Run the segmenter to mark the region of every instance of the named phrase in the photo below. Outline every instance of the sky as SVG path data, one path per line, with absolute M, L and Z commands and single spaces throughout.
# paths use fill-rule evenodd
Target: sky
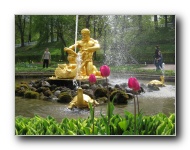
M 19 148 L 20 150 L 25 149 L 29 150 L 45 148 L 47 150 L 65 148 L 79 148 L 83 149 L 96 148 L 104 148 L 115 149 L 120 147 L 128 149 L 140 149 L 144 148 L 149 149 L 172 149 L 172 150 L 189 147 L 188 135 L 190 134 L 189 123 L 189 110 L 188 88 L 189 82 L 188 78 L 189 74 L 188 70 L 189 56 L 188 54 L 190 50 L 188 49 L 189 39 L 188 37 L 190 24 L 189 9 L 187 1 L 159 0 L 160 1 L 144 0 L 134 0 L 130 1 L 122 0 L 98 0 L 94 1 L 86 0 L 71 0 L 67 1 L 63 0 L 56 0 L 52 1 L 48 0 L 7 0 L 5 1 L 0 1 L 0 41 L 1 45 L 0 56 L 0 66 L 1 70 L 0 77 L 0 91 L 1 95 L 0 102 L 0 134 L 1 140 L 0 148 L 5 147 L 10 150 Z M 14 16 L 19 14 L 32 15 L 70 15 L 82 15 L 95 14 L 99 15 L 108 14 L 113 14 L 144 15 L 176 15 L 177 30 L 176 35 L 176 82 L 176 87 L 177 91 L 176 95 L 177 115 L 177 136 L 164 138 L 164 137 L 124 137 L 125 138 L 115 137 L 110 138 L 102 137 L 89 138 L 83 137 L 78 138 L 68 137 L 52 137 L 48 138 L 42 137 L 35 137 L 31 138 L 27 137 L 19 137 L 15 136 L 15 98 L 14 92 L 15 86 L 15 78 L 14 65 L 15 61 L 14 36 L 15 29 Z

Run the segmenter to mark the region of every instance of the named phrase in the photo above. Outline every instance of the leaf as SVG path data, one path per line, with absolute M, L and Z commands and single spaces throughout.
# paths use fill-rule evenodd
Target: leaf
M 94 111 L 92 107 L 92 105 L 93 104 L 89 103 L 90 109 L 90 114 L 92 121 L 94 117 L 94 112 L 92 111 Z
M 53 135 L 52 131 L 49 129 L 47 129 L 45 134 L 48 135 Z
M 123 121 L 122 121 L 118 123 L 120 127 L 123 131 L 127 131 L 126 130 L 128 126 L 128 122 L 125 120 Z
M 94 126 L 94 135 L 97 135 L 98 133 L 98 127 L 96 126 Z
M 161 135 L 164 130 L 165 126 L 166 128 L 166 123 L 164 122 L 160 124 L 156 130 L 156 135 Z
M 116 127 L 117 123 L 116 125 L 112 123 L 110 125 L 111 130 L 111 134 L 117 135 L 116 134 L 118 133 L 117 126 Z
M 90 128 L 88 127 L 83 127 L 84 130 L 86 135 L 90 135 Z
M 113 114 L 114 108 L 114 106 L 113 102 L 110 102 L 110 118 Z
M 82 127 L 86 127 L 87 125 L 87 121 L 86 120 L 82 122 Z
M 68 130 L 67 131 L 69 135 L 76 135 L 76 133 L 72 132 L 74 131 Z
M 124 131 L 122 135 L 132 135 L 130 131 Z
M 25 125 L 25 127 L 21 129 L 19 135 L 26 135 L 26 134 L 28 130 L 28 129 Z
M 28 130 L 29 130 L 29 133 L 27 132 L 27 134 L 29 134 L 29 135 L 38 135 L 38 132 L 33 127 L 28 127 L 29 129 Z M 30 133 L 30 134 L 29 134 Z
M 175 123 L 175 114 L 171 114 L 169 117 L 169 119 L 173 122 L 171 123 Z
M 79 128 L 76 126 L 77 125 L 73 123 L 73 120 L 70 120 L 69 125 L 71 130 L 75 131 Z

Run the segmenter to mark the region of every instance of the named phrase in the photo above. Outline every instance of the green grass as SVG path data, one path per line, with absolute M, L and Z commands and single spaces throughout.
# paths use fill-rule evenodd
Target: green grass
M 141 68 L 144 67 L 144 64 L 139 64 L 137 65 L 130 65 L 124 66 L 110 67 L 111 71 L 114 72 L 122 72 L 120 73 L 124 72 L 129 73 L 142 74 L 146 74 L 157 75 L 161 75 L 162 73 L 162 71 L 161 70 L 155 71 L 155 69 L 145 69 Z M 164 74 L 167 76 L 175 76 L 175 71 L 171 70 L 165 70 Z
M 64 62 L 51 62 L 51 63 L 47 69 L 43 69 L 43 65 L 42 62 L 35 62 L 33 63 L 24 62 L 20 63 L 16 63 L 15 66 L 15 72 L 48 72 L 54 72 L 58 65 L 59 64 Z M 157 75 L 161 75 L 163 73 L 160 71 L 155 71 L 155 69 L 142 69 L 141 67 L 145 66 L 143 65 L 145 64 L 142 64 L 138 65 L 134 65 L 116 66 L 110 66 L 111 72 L 118 72 L 122 73 L 123 72 L 128 73 L 145 74 Z M 168 76 L 175 76 L 175 71 L 171 70 L 165 70 L 165 75 Z M 101 64 L 94 65 L 97 67 L 98 70 L 100 68 Z
M 22 62 L 20 63 L 16 63 L 15 66 L 15 72 L 18 72 L 16 73 L 21 72 L 54 72 L 55 68 L 57 68 L 57 64 L 59 64 L 55 62 L 51 62 L 49 66 L 49 67 L 44 69 L 43 67 L 43 63 L 41 62 L 31 62 L 33 63 L 26 62 Z
M 32 54 L 33 55 L 38 54 L 36 55 L 42 54 L 43 54 L 43 53 L 47 47 L 48 47 L 52 55 L 61 55 L 61 53 L 59 43 L 55 43 L 57 42 L 53 43 L 50 44 L 49 42 L 48 44 L 39 46 L 35 45 L 31 46 L 19 47 L 15 49 L 15 54 L 18 55 L 28 55 Z

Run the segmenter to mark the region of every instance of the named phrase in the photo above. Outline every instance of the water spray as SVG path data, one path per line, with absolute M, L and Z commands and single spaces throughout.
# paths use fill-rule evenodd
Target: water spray
M 79 84 L 78 86 L 77 80 L 79 76 L 80 78 L 80 72 L 81 64 L 82 60 L 80 55 L 82 54 L 78 53 L 77 56 L 76 60 L 77 68 L 77 72 L 76 76 L 73 80 L 73 85 L 76 86 L 77 90 L 79 86 L 80 87 L 81 86 L 81 82 L 79 79 Z M 75 37 L 75 54 L 77 50 L 77 38 L 78 24 L 78 15 L 76 15 L 76 22 Z
M 160 70 L 161 69 L 163 77 L 165 73 L 165 63 L 162 63 L 162 67 L 159 66 Z
M 77 54 L 76 61 L 77 68 L 75 69 L 77 69 L 76 76 L 73 80 L 73 84 L 78 88 L 79 87 L 81 87 L 81 79 L 80 81 L 81 73 L 81 67 L 82 59 L 82 55 L 79 51 Z M 78 86 L 77 79 L 79 79 L 79 84 Z
M 76 49 L 77 37 L 78 25 L 78 15 L 76 15 L 76 23 L 75 36 L 75 52 L 76 54 Z

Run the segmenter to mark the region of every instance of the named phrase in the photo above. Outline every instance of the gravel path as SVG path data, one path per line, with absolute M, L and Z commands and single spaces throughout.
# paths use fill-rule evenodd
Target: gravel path
M 165 70 L 176 70 L 175 64 L 165 64 Z M 155 69 L 156 68 L 154 64 L 149 64 L 145 65 L 146 66 L 141 68 L 145 69 Z

